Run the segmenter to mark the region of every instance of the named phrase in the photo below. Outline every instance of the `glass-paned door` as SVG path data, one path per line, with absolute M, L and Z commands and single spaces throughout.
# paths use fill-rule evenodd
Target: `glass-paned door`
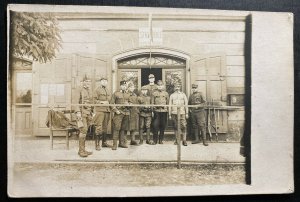
M 129 83 L 133 83 L 135 87 L 135 92 L 138 96 L 139 90 L 140 92 L 141 82 L 141 70 L 139 69 L 119 69 L 118 72 L 118 80 L 117 87 L 116 89 L 118 90 L 120 86 L 119 83 L 122 80 L 127 82 L 127 86 Z
M 16 72 L 15 75 L 15 91 L 14 95 L 15 111 L 15 129 L 16 135 L 28 135 L 32 134 L 32 73 L 30 72 Z
M 182 88 L 181 87 L 182 92 L 186 93 L 185 90 L 185 73 L 184 69 L 163 69 L 163 81 L 165 84 L 166 90 L 169 94 L 170 96 L 174 91 L 174 87 L 177 83 L 181 84 Z

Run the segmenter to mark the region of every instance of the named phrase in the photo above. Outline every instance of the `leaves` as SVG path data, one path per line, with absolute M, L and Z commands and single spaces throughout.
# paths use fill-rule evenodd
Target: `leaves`
M 61 47 L 61 41 L 60 30 L 58 26 L 58 22 L 54 15 L 50 13 L 42 13 L 12 12 L 11 17 L 11 46 L 12 54 L 18 56 L 25 56 L 30 57 L 34 60 L 43 63 L 50 61 L 55 57 L 56 53 Z

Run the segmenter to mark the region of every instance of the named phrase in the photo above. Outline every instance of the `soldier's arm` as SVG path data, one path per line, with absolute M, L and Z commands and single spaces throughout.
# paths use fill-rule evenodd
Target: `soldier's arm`
M 150 98 L 150 103 L 153 104 L 154 104 L 154 95 L 156 94 L 152 94 Z M 153 108 L 155 107 L 151 107 L 152 112 L 153 110 Z
M 95 104 L 99 104 L 98 93 L 98 88 L 94 91 L 93 95 L 94 101 Z
M 111 98 L 110 104 L 111 102 L 111 104 L 115 104 L 115 98 L 116 100 L 115 95 L 115 93 L 114 93 Z M 115 106 L 111 106 L 112 111 L 115 112 L 117 111 L 117 108 Z

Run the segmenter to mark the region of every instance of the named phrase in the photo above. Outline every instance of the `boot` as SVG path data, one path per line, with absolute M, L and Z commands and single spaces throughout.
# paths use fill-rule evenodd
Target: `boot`
M 201 131 L 203 143 L 204 146 L 208 146 L 208 143 L 206 141 L 206 128 L 205 127 L 201 127 Z
M 113 146 L 109 144 L 107 142 L 107 134 L 105 133 L 103 133 L 102 138 L 102 147 L 107 147 L 111 148 Z
M 175 140 L 174 145 L 177 145 L 178 144 L 177 139 L 177 133 L 179 132 L 175 131 Z
M 160 131 L 159 140 L 159 144 L 163 144 L 164 136 L 164 131 L 162 130 Z
M 119 130 L 114 130 L 113 133 L 113 143 L 112 150 L 117 150 L 117 141 L 118 143 Z
M 126 144 L 127 140 L 126 139 L 124 130 L 121 130 L 120 133 L 120 138 L 119 147 L 126 148 L 128 148 L 127 143 Z
M 83 140 L 82 139 L 83 143 L 84 148 L 83 146 L 84 153 L 87 153 L 85 154 L 90 155 L 94 153 L 86 150 L 85 151 L 85 147 L 86 135 L 84 135 Z
M 100 135 L 96 135 L 95 140 L 95 148 L 98 152 L 99 151 L 101 150 L 100 143 Z
M 135 135 L 136 131 L 131 131 L 130 134 L 131 139 L 130 144 L 131 145 L 139 145 L 135 140 Z
M 142 145 L 143 143 L 143 129 L 140 129 L 139 134 L 140 139 L 139 144 Z
M 84 151 L 85 149 L 85 139 L 84 141 L 85 138 L 80 136 L 79 134 L 79 148 L 78 155 L 81 157 L 86 157 L 89 155 Z
M 197 128 L 193 130 L 195 140 L 194 138 L 194 141 L 192 141 L 192 144 L 196 144 L 200 143 L 198 132 L 198 129 Z
M 186 133 L 185 130 L 182 134 L 182 138 L 183 142 L 182 141 L 183 146 L 187 146 L 186 137 Z
M 154 145 L 153 141 L 150 140 L 150 129 L 147 129 L 146 134 L 146 144 L 153 145 Z
M 153 135 L 153 144 L 156 145 L 158 140 L 158 134 L 156 130 Z

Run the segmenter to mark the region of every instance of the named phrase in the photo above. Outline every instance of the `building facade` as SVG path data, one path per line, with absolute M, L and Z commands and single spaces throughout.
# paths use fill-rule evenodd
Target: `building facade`
M 172 93 L 174 81 L 181 83 L 183 92 L 190 96 L 191 83 L 196 83 L 208 102 L 215 105 L 228 106 L 239 106 L 243 107 L 237 110 L 216 110 L 211 121 L 216 121 L 220 140 L 238 141 L 243 134 L 245 122 L 244 98 L 245 94 L 245 62 L 247 34 L 246 30 L 247 24 L 247 13 L 219 15 L 208 15 L 199 13 L 198 15 L 153 13 L 135 13 L 57 13 L 62 39 L 62 47 L 56 58 L 51 63 L 41 64 L 37 62 L 31 63 L 27 60 L 27 68 L 22 67 L 22 59 L 17 59 L 20 64 L 14 63 L 13 72 L 13 98 L 16 102 L 14 110 L 14 121 L 17 135 L 49 136 L 49 130 L 45 124 L 46 116 L 51 105 L 58 109 L 70 108 L 70 104 L 75 103 L 74 94 L 77 87 L 81 85 L 81 80 L 84 75 L 92 77 L 92 89 L 96 89 L 98 77 L 105 75 L 108 79 L 108 87 L 112 92 L 118 89 L 120 80 L 132 81 L 138 90 L 149 81 L 147 76 L 151 73 L 155 75 L 156 81 L 160 79 L 164 81 L 168 92 Z M 23 95 L 26 89 L 30 91 L 31 101 L 18 98 Z M 24 76 L 29 79 L 31 86 L 21 87 Z M 23 94 L 19 93 L 22 88 Z

